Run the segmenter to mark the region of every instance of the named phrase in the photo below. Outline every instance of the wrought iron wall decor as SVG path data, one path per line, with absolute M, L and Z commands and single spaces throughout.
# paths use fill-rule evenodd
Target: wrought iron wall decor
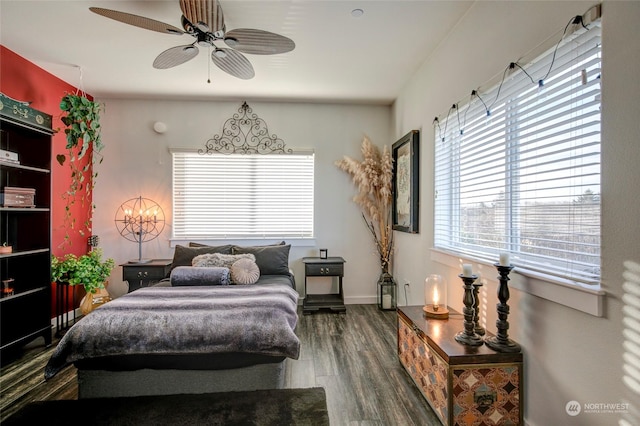
M 254 113 L 247 103 L 243 102 L 242 106 L 238 110 L 233 116 L 225 121 L 221 135 L 216 135 L 205 143 L 205 148 L 198 151 L 201 155 L 208 154 L 218 153 L 227 154 L 271 154 L 278 153 L 282 154 L 293 153 L 292 149 L 287 148 L 283 140 L 274 135 L 269 134 L 268 126 L 264 120 Z

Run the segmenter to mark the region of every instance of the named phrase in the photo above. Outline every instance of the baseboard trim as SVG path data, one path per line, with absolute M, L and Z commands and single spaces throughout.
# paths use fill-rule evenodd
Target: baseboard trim
M 345 305 L 352 304 L 376 304 L 377 302 L 377 297 L 375 296 L 352 296 L 350 297 L 345 297 L 344 300 Z

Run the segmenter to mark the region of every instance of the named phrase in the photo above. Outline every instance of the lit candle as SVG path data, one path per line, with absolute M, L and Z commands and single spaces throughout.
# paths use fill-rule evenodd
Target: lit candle
M 472 266 L 471 264 L 463 264 L 462 267 L 462 275 L 465 277 L 470 277 L 473 275 Z
M 500 253 L 499 258 L 499 262 L 500 266 L 510 266 L 510 257 L 509 253 Z
M 438 291 L 436 287 L 434 287 L 433 294 L 433 310 L 436 311 L 438 310 L 439 306 L 439 295 Z

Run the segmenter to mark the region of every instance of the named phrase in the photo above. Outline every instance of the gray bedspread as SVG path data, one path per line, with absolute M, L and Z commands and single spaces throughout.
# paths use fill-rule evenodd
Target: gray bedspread
M 45 379 L 50 379 L 67 365 L 79 360 L 111 356 L 138 354 L 195 354 L 236 352 L 288 357 L 296 360 L 299 356 L 300 342 L 294 332 L 298 319 L 296 310 L 298 294 L 294 289 L 282 284 L 263 285 L 192 287 L 153 287 L 143 288 L 123 296 L 99 307 L 70 328 L 60 341 L 45 368 Z

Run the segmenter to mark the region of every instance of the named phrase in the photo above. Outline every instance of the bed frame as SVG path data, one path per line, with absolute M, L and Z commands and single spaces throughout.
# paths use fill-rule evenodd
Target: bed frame
M 218 370 L 178 370 L 174 369 L 160 370 L 145 369 L 129 371 L 78 370 L 78 399 L 110 397 L 123 397 L 147 395 L 191 394 L 268 389 L 280 389 L 284 388 L 285 368 L 285 360 L 277 363 L 261 364 L 236 369 Z

